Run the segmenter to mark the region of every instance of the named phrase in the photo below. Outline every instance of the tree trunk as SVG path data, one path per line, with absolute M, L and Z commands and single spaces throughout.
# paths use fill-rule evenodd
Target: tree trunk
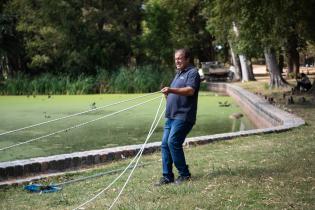
M 242 77 L 241 72 L 241 68 L 240 61 L 238 57 L 234 52 L 232 45 L 232 44 L 229 40 L 229 44 L 231 53 L 232 63 L 235 68 L 235 71 L 234 80 L 238 81 L 241 80 Z
M 294 73 L 295 76 L 299 74 L 300 61 L 300 57 L 298 52 L 297 49 L 292 49 L 288 51 L 288 73 Z
M 4 54 L 1 58 L 1 72 L 2 76 L 1 77 L 6 79 L 10 79 L 13 78 L 13 71 L 12 67 L 9 62 L 8 57 L 5 55 Z
M 226 63 L 230 64 L 229 54 L 229 50 L 230 46 L 229 48 L 229 43 L 224 43 L 223 51 L 224 59 L 224 63 Z
M 287 45 L 287 49 L 288 67 L 288 73 L 294 73 L 295 78 L 299 73 L 300 62 L 300 58 L 298 50 L 298 39 L 296 34 L 291 34 L 291 35 L 288 40 Z
M 283 87 L 287 86 L 287 83 L 283 78 L 280 71 L 279 67 L 277 63 L 276 55 L 274 49 L 270 48 L 265 48 L 264 54 L 265 56 L 267 68 L 269 69 L 270 78 L 270 82 L 269 84 L 270 88 L 276 88 Z
M 293 64 L 293 61 L 289 55 L 287 56 L 288 62 L 287 66 L 288 65 L 287 77 L 290 77 L 288 76 L 294 72 Z
M 315 95 L 315 81 L 314 79 L 312 86 L 313 87 L 309 90 L 309 94 L 310 93 L 314 95 Z
M 255 81 L 256 80 L 253 72 L 253 68 L 252 64 L 251 59 L 248 59 L 247 66 L 248 64 L 248 72 L 249 80 L 251 81 Z
M 280 52 L 278 63 L 279 68 L 281 75 L 283 73 L 284 61 L 284 55 L 281 53 Z
M 252 77 L 253 79 L 253 74 L 251 65 L 248 64 L 250 63 L 245 55 L 239 55 L 241 65 L 242 73 L 242 82 L 244 82 L 248 81 L 253 80 Z
M 239 55 L 240 64 L 241 66 L 242 78 L 242 82 L 253 80 L 254 80 L 254 75 L 252 69 L 251 63 L 250 63 L 245 55 Z M 233 28 L 234 34 L 235 32 L 236 37 L 240 36 L 239 35 L 238 27 L 236 26 L 235 22 L 232 22 Z

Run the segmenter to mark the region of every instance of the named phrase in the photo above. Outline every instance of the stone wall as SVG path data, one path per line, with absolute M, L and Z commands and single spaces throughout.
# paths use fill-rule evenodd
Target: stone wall
M 93 165 L 105 163 L 114 160 L 116 160 L 134 156 L 140 149 L 142 145 L 129 145 L 131 146 L 126 146 L 81 152 L 43 157 L 33 158 L 29 159 L 4 162 L 0 163 L 0 186 L 11 184 L 14 184 L 28 180 L 36 179 L 35 175 L 42 174 L 48 174 L 66 171 L 75 170 Z M 278 132 L 287 130 L 305 124 L 304 120 L 292 114 L 283 111 L 269 104 L 266 100 L 235 85 L 222 83 L 211 83 L 208 90 L 222 92 L 229 94 L 232 98 L 233 97 L 247 115 L 254 122 L 258 129 L 243 131 L 220 134 L 195 137 L 186 139 L 185 144 L 205 144 L 215 141 L 231 139 L 236 137 L 262 133 Z M 160 142 L 146 144 L 144 153 L 151 153 L 160 149 Z M 33 176 L 33 178 L 27 179 L 22 179 L 23 178 Z

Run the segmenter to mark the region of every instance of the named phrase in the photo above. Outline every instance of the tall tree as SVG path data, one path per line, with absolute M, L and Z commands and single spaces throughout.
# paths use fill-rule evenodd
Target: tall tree
M 251 80 L 255 80 L 254 76 L 251 62 L 246 55 L 242 54 L 239 55 L 240 66 L 241 64 L 242 76 L 242 82 L 250 81 Z M 234 21 L 233 24 L 233 30 L 237 40 L 239 37 L 239 32 L 237 27 Z
M 233 65 L 236 71 L 236 79 L 241 79 L 244 81 L 254 80 L 254 76 L 251 65 L 250 58 L 253 54 L 252 52 L 242 46 L 243 44 L 240 38 L 239 23 L 238 16 L 234 14 L 235 10 L 238 10 L 238 3 L 234 1 L 208 0 L 208 7 L 205 7 L 203 15 L 208 18 L 207 25 L 208 30 L 212 32 L 215 36 L 217 42 L 223 43 L 228 42 L 230 47 Z
M 46 0 L 37 1 L 27 0 L 11 0 L 8 9 L 18 17 L 17 30 L 21 33 L 23 33 L 27 55 L 30 61 L 28 65 L 35 73 L 46 72 L 52 72 L 56 73 L 63 72 L 73 75 L 84 74 L 95 74 L 98 69 L 114 69 L 122 65 L 127 65 L 131 63 L 132 57 L 136 57 L 136 53 L 139 47 L 135 45 L 137 36 L 141 33 L 141 9 L 142 1 L 139 0 L 133 1 L 122 0 L 118 1 L 111 0 L 95 1 L 66 1 L 58 0 L 54 1 Z
M 267 67 L 270 71 L 270 87 L 277 87 L 285 85 L 285 80 L 282 78 L 277 62 L 268 62 L 274 60 L 275 52 L 274 47 L 279 48 L 277 47 L 283 43 L 283 36 L 280 35 L 284 28 L 281 22 L 279 23 L 279 11 L 281 11 L 281 2 L 268 0 L 264 1 L 260 0 L 256 1 L 252 0 L 246 0 L 234 1 L 230 0 L 226 1 L 220 0 L 213 0 L 216 10 L 212 9 L 215 13 L 213 14 L 220 14 L 221 21 L 226 25 L 230 22 L 235 22 L 235 23 L 239 32 L 236 42 L 237 52 L 241 52 L 249 57 L 260 54 L 264 50 Z M 216 24 L 217 27 L 220 24 Z
M 9 1 L 2 1 L 2 3 L 0 6 L 0 29 L 1 27 L 0 34 L 0 70 L 1 76 L 9 77 L 10 78 L 14 76 L 18 71 L 25 71 L 26 68 L 25 63 L 26 63 L 24 58 L 25 56 L 24 48 L 21 34 L 17 32 L 16 27 L 17 21 L 17 17 L 13 14 L 6 10 L 6 6 Z
M 170 37 L 172 28 L 171 27 L 171 21 L 173 17 L 167 8 L 167 7 L 162 4 L 158 1 L 150 1 L 146 2 L 145 7 L 144 5 L 145 14 L 143 22 L 142 21 L 143 33 L 141 38 L 143 45 L 142 49 L 145 53 L 146 57 L 144 62 L 147 62 L 157 64 L 164 64 L 169 65 L 173 64 L 173 50 L 174 46 Z
M 165 44 L 161 46 L 167 44 L 172 48 L 186 47 L 191 49 L 194 56 L 200 61 L 208 61 L 214 59 L 214 50 L 212 44 L 214 38 L 206 29 L 206 20 L 202 14 L 203 8 L 206 1 L 197 0 L 173 1 L 169 0 L 150 0 L 144 4 L 150 6 L 155 5 L 156 11 L 156 15 L 160 13 L 161 20 L 157 20 L 149 19 L 146 21 L 151 21 L 151 26 L 153 26 L 152 23 L 157 24 L 162 24 L 159 30 L 155 30 L 160 32 Z M 151 36 L 159 36 L 159 34 L 154 34 L 152 29 L 151 31 Z M 152 13 L 153 11 L 151 7 L 151 10 L 147 9 Z M 162 10 L 164 14 L 161 14 Z M 168 18 L 166 21 L 166 15 Z M 162 20 L 165 22 L 160 22 Z M 146 46 L 149 48 L 151 46 Z M 163 31 L 160 30 L 166 29 Z M 162 39 L 158 39 L 159 41 Z

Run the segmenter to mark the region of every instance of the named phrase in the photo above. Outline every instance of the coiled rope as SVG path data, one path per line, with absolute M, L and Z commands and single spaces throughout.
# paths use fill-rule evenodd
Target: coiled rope
M 124 170 L 108 185 L 98 193 L 90 199 L 83 203 L 77 207 L 72 210 L 76 210 L 81 208 L 94 200 L 102 194 L 107 190 L 118 180 L 119 180 L 122 175 L 130 168 L 132 164 L 136 161 L 128 177 L 121 190 L 111 205 L 109 209 L 111 209 L 117 201 L 130 179 L 139 161 L 144 150 L 145 146 L 150 138 L 154 132 L 162 117 L 165 111 L 165 110 L 161 113 L 157 122 L 156 120 L 164 97 L 162 95 L 161 100 L 159 106 L 155 115 L 155 117 L 152 123 L 149 131 L 147 137 L 138 153 L 136 155 Z
M 134 108 L 152 101 L 156 99 L 162 97 L 160 96 L 153 98 L 140 103 L 134 105 L 118 111 L 103 116 L 89 121 L 72 126 L 65 129 L 60 130 L 49 134 L 44 135 L 39 137 L 33 138 L 29 140 L 15 144 L 1 148 L 0 147 L 0 151 L 1 151 L 15 147 L 32 142 L 38 140 L 54 135 L 64 132 L 66 132 L 72 129 L 78 128 L 93 122 L 109 117 Z
M 0 136 L 6 135 L 12 133 L 24 130 L 42 125 L 57 121 L 69 118 L 83 114 L 95 111 L 101 109 L 116 105 L 132 101 L 138 99 L 150 96 L 161 92 L 159 91 L 158 91 L 151 93 L 147 94 L 137 97 L 121 101 L 106 105 L 97 108 L 91 109 L 93 110 L 88 110 L 81 112 L 73 114 L 59 118 L 54 119 L 46 121 L 28 126 L 12 130 L 1 133 L 0 132 Z

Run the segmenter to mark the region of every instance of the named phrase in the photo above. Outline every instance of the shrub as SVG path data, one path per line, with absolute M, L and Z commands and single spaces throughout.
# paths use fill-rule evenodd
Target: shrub
M 209 89 L 208 88 L 208 84 L 203 82 L 201 82 L 200 85 L 200 91 L 208 91 Z

